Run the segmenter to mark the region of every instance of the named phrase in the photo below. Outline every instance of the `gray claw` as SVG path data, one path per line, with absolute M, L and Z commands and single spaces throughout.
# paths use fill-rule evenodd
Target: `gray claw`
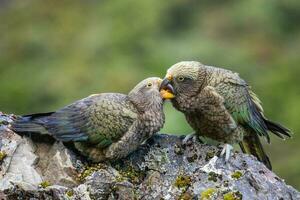
M 192 140 L 192 142 L 195 142 L 197 139 L 197 134 L 196 136 L 195 132 L 192 133 L 187 135 L 186 136 L 182 141 L 183 146 L 184 145 L 188 145 L 190 140 Z
M 231 151 L 233 150 L 233 146 L 232 146 L 229 144 L 225 144 L 221 153 L 220 156 L 225 158 L 225 159 L 226 164 L 229 160 L 231 156 Z M 224 156 L 225 154 L 225 157 Z

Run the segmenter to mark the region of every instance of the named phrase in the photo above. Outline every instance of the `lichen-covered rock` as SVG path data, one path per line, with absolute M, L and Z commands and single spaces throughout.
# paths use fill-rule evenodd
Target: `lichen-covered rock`
M 91 164 L 87 163 L 73 152 L 60 143 L 36 143 L 29 138 L 21 137 L 6 128 L 13 116 L 1 115 L 0 120 L 0 151 L 6 154 L 1 161 L 0 182 L 0 199 L 81 199 L 85 200 L 94 199 L 159 199 L 170 200 L 181 199 L 185 200 L 194 199 L 219 199 L 230 200 L 247 199 L 251 200 L 256 199 L 262 200 L 266 199 L 300 199 L 300 194 L 253 157 L 239 153 L 235 153 L 229 163 L 225 164 L 223 160 L 217 157 L 220 149 L 214 146 L 193 142 L 183 146 L 181 137 L 170 135 L 158 134 L 149 140 L 136 151 L 124 159 L 110 163 Z M 33 174 L 29 178 L 27 174 Z

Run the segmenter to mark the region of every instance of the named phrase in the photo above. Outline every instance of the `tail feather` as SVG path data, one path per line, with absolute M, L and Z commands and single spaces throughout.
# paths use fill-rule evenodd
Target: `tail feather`
M 279 137 L 283 139 L 285 139 L 285 137 L 291 137 L 291 131 L 287 128 L 279 124 L 280 123 L 273 122 L 269 120 L 264 118 L 265 119 L 263 119 L 269 131 L 270 131 Z
M 271 120 L 266 119 L 266 118 L 263 113 L 263 109 L 261 105 L 261 101 L 260 101 L 255 93 L 250 90 L 249 93 L 250 97 L 250 107 L 252 112 L 252 116 L 255 122 L 256 126 L 252 126 L 252 128 L 256 129 L 256 127 L 261 127 L 258 130 L 259 135 L 263 135 L 267 137 L 268 144 L 270 140 L 268 133 L 266 131 L 270 131 L 282 139 L 285 139 L 285 137 L 291 137 L 291 131 L 287 128 L 278 123 L 270 121 Z
M 240 147 L 244 154 L 245 153 L 250 154 L 256 157 L 259 161 L 263 162 L 266 166 L 268 168 L 271 170 L 272 170 L 272 166 L 269 158 L 265 152 L 259 138 L 256 134 L 252 134 L 248 136 L 245 136 L 243 141 L 239 143 Z
M 41 113 L 39 114 L 26 115 L 18 117 L 13 123 L 12 122 L 11 128 L 13 131 L 21 135 L 24 134 L 32 133 L 45 134 L 49 134 L 49 133 L 43 125 L 43 124 L 38 121 L 38 119 L 49 116 L 53 113 Z
M 29 117 L 27 118 L 33 119 L 41 117 L 46 117 L 51 115 L 55 112 L 49 112 L 45 113 L 37 113 L 26 115 L 21 116 L 24 118 Z

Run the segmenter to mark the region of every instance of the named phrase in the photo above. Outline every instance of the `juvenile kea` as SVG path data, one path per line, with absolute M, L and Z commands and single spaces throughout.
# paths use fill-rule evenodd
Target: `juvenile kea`
M 221 156 L 225 156 L 225 161 L 228 161 L 232 147 L 230 144 L 238 143 L 244 153 L 248 153 L 253 155 L 271 170 L 271 163 L 262 146 L 259 136 L 264 136 L 270 143 L 269 131 L 281 138 L 284 139 L 284 136 L 290 137 L 290 130 L 277 123 L 270 121 L 264 116 L 261 102 L 244 80 L 240 78 L 238 74 L 228 70 L 204 65 L 198 62 L 191 61 L 177 63 L 168 69 L 166 77 L 161 85 L 161 89 L 171 100 L 174 107 L 178 110 L 184 113 L 187 120 L 190 125 L 195 131 L 196 135 L 210 138 L 225 144 Z
M 147 139 L 160 130 L 163 126 L 165 118 L 163 111 L 163 100 L 160 94 L 159 89 L 162 80 L 159 78 L 149 78 L 139 83 L 128 95 L 116 93 L 105 93 L 92 95 L 65 107 L 55 112 L 34 114 L 19 117 L 11 126 L 12 130 L 20 134 L 41 134 L 41 138 L 45 134 L 50 135 L 58 141 L 67 142 L 74 142 L 74 145 L 77 150 L 92 161 L 97 162 L 105 160 L 119 159 L 125 157 L 134 150 Z

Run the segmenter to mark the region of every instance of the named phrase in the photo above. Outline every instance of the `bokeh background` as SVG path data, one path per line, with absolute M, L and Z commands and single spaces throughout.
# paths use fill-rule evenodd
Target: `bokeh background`
M 201 0 L 153 0 L 149 1 L 131 0 L 114 1 L 102 0 L 0 0 L 0 111 L 19 114 L 51 111 L 94 93 L 107 92 L 121 92 L 126 93 L 139 81 L 150 76 L 164 76 L 166 69 L 174 63 L 184 60 L 197 60 L 209 65 L 220 66 L 236 71 L 251 84 L 263 102 L 266 114 L 270 118 L 283 123 L 294 131 L 293 139 L 283 141 L 272 137 L 272 145 L 265 145 L 270 156 L 276 173 L 296 188 L 300 189 L 300 101 L 300 0 L 250 0 L 246 1 L 228 0 L 221 1 Z M 182 134 L 192 132 L 182 115 L 175 111 L 169 103 L 166 107 L 167 121 L 163 132 L 167 133 Z

